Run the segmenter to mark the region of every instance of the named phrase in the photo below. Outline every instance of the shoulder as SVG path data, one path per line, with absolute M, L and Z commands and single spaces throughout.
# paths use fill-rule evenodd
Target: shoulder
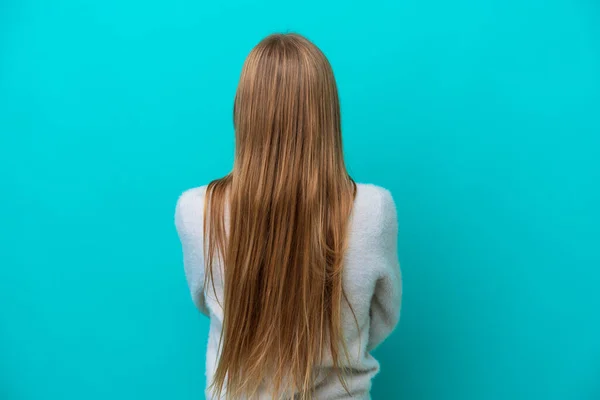
M 365 203 L 369 203 L 372 207 L 379 208 L 390 207 L 394 206 L 394 201 L 391 193 L 388 189 L 372 184 L 357 183 L 357 197 Z
M 388 228 L 395 226 L 397 222 L 396 207 L 393 197 L 390 191 L 382 187 L 371 184 L 357 184 L 357 193 L 355 203 L 355 213 L 359 216 L 365 217 L 374 230 L 379 232 L 384 231 Z
M 201 205 L 203 206 L 204 200 L 205 194 L 206 196 L 207 185 L 204 186 L 196 187 L 184 191 L 179 197 L 176 205 L 176 209 L 181 210 L 186 210 Z
M 199 186 L 201 187 L 192 188 L 185 191 L 178 198 L 175 209 L 175 222 L 177 230 L 180 234 L 190 234 L 202 229 L 202 222 L 204 210 L 204 204 L 207 186 Z

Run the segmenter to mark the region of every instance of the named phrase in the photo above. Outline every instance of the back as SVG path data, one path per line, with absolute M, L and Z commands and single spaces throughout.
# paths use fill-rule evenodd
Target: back
M 369 399 L 371 380 L 379 369 L 379 363 L 369 353 L 393 331 L 399 319 L 401 292 L 401 278 L 397 254 L 397 223 L 395 206 L 390 193 L 385 189 L 372 185 L 358 184 L 348 229 L 348 246 L 344 255 L 342 278 L 344 290 L 352 309 L 344 302 L 341 315 L 343 335 L 349 354 L 344 375 L 352 399 Z M 224 283 L 222 265 L 214 269 L 214 291 L 212 283 L 205 292 L 205 263 L 203 229 L 206 186 L 184 192 L 177 203 L 175 219 L 177 230 L 182 244 L 185 273 L 194 303 L 199 310 L 211 319 L 206 361 L 207 386 L 211 383 L 219 357 L 219 343 L 223 322 Z M 330 355 L 326 352 L 315 371 L 315 378 L 312 383 L 313 397 L 322 400 L 350 398 L 339 380 Z M 259 392 L 259 399 L 271 398 L 265 390 Z M 207 389 L 207 399 L 216 398 Z M 226 227 L 230 222 L 226 211 L 225 216 Z

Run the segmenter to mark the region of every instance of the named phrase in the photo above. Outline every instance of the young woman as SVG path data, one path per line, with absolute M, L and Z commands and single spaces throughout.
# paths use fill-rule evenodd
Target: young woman
M 380 365 L 370 354 L 393 330 L 399 319 L 401 292 L 401 278 L 397 254 L 397 226 L 395 206 L 389 191 L 373 185 L 355 184 L 348 174 L 343 160 L 339 99 L 332 69 L 324 54 L 308 40 L 296 34 L 280 34 L 267 37 L 252 50 L 244 64 L 234 103 L 235 159 L 231 173 L 205 186 L 188 190 L 178 200 L 175 219 L 183 250 L 185 272 L 195 306 L 211 319 L 206 364 L 208 399 L 368 399 L 372 380 Z

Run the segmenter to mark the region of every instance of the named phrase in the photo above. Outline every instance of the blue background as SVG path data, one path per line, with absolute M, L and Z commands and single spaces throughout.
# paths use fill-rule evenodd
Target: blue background
M 200 399 L 203 395 L 207 321 L 194 310 L 186 288 L 173 221 L 174 204 L 181 191 L 229 172 L 233 151 L 232 100 L 243 60 L 253 45 L 271 31 L 298 31 L 316 42 L 330 58 L 340 85 L 347 162 L 355 180 L 387 186 L 396 199 L 400 224 L 399 248 L 405 283 L 403 315 L 398 331 L 376 352 L 383 369 L 374 382 L 373 398 L 417 400 L 600 399 L 600 5 L 592 0 L 492 0 L 312 1 L 299 3 L 239 0 L 226 2 L 111 0 L 3 0 L 0 4 L 0 398 L 8 400 L 59 399 Z

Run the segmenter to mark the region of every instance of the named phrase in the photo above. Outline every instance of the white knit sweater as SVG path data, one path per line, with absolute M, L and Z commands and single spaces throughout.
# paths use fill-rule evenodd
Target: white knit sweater
M 342 313 L 342 321 L 346 343 L 350 354 L 350 374 L 346 379 L 352 397 L 348 396 L 332 369 L 331 359 L 326 357 L 319 367 L 319 373 L 314 385 L 314 398 L 320 400 L 347 399 L 370 399 L 371 380 L 379 369 L 379 362 L 369 353 L 391 333 L 399 320 L 401 299 L 401 277 L 397 253 L 397 222 L 395 205 L 391 195 L 387 190 L 373 185 L 359 184 L 349 227 L 349 244 L 345 254 L 343 277 L 344 288 L 358 321 L 359 331 L 350 310 L 345 304 Z M 176 226 L 182 246 L 185 273 L 193 301 L 198 309 L 211 319 L 206 358 L 206 372 L 207 384 L 211 383 L 217 360 L 217 353 L 223 318 L 223 310 L 215 298 L 212 288 L 205 293 L 203 289 L 205 275 L 203 249 L 203 211 L 206 186 L 187 190 L 182 194 L 177 203 L 175 216 Z M 217 297 L 223 300 L 223 288 L 222 271 L 215 267 L 215 285 Z M 206 399 L 213 399 L 212 394 L 206 391 Z M 264 393 L 259 399 L 269 399 Z

